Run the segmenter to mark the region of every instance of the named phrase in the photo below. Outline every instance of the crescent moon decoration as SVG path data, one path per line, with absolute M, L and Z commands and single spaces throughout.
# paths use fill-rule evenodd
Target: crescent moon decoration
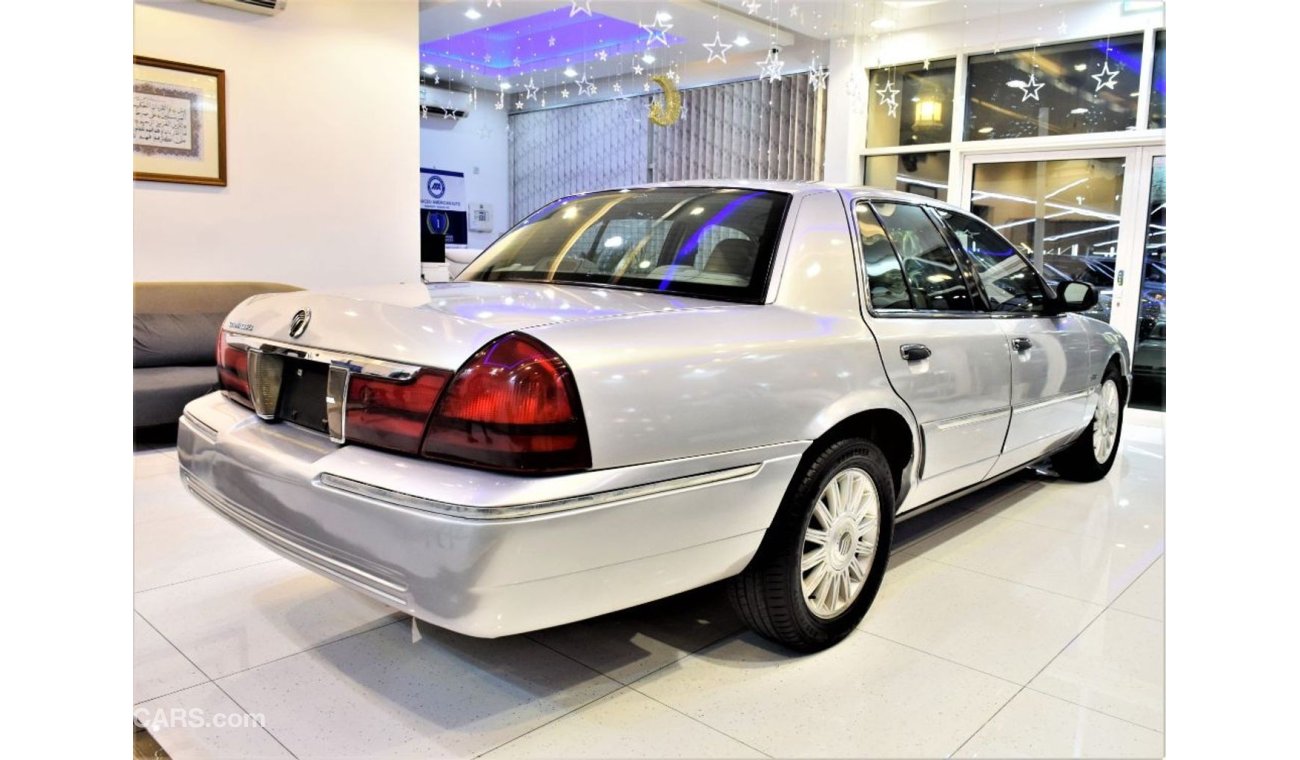
M 667 127 L 678 121 L 681 115 L 681 95 L 672 81 L 666 76 L 651 76 L 651 80 L 660 86 L 664 96 L 662 101 L 653 101 L 650 109 L 649 120 L 658 126 Z

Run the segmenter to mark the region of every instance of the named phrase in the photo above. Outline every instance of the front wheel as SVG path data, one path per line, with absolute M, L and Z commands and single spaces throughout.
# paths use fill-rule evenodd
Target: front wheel
M 850 439 L 834 443 L 819 454 L 790 489 L 751 564 L 730 583 L 729 596 L 740 617 L 760 635 L 798 651 L 809 652 L 825 649 L 850 634 L 874 600 L 887 566 L 894 521 L 894 486 L 887 461 L 878 447 L 865 439 Z
M 1076 441 L 1052 458 L 1052 464 L 1061 476 L 1076 481 L 1095 481 L 1105 477 L 1112 467 L 1117 456 L 1119 440 L 1122 429 L 1124 407 L 1119 386 L 1119 372 L 1113 367 L 1108 370 L 1102 381 L 1097 407 L 1090 425 Z

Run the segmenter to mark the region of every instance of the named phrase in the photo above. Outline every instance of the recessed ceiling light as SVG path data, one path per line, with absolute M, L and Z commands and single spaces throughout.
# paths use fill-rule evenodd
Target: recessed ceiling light
M 740 34 L 733 40 L 733 44 L 737 46 L 743 47 L 748 45 L 750 41 L 744 34 Z
M 886 18 L 880 18 L 871 22 L 870 27 L 880 30 L 889 29 L 895 27 L 896 23 L 894 20 Z
M 471 8 L 466 11 L 464 15 L 468 18 L 472 20 L 476 20 L 481 18 L 481 13 L 473 8 Z
M 1088 109 L 1083 107 L 1079 107 L 1071 110 L 1070 113 L 1074 115 L 1080 115 L 1088 113 Z
M 1011 80 L 1006 83 L 1007 87 L 1016 88 L 1023 88 L 1028 86 L 1027 83 L 1022 80 Z
M 564 75 L 569 78 L 576 77 L 578 73 L 573 67 L 569 66 L 563 72 Z
M 511 89 L 511 84 L 504 81 L 500 83 L 500 89 L 503 91 L 507 91 Z
M 656 20 L 662 23 L 665 23 L 672 20 L 672 17 L 670 13 L 663 11 L 661 11 L 656 14 Z
M 642 61 L 647 64 L 653 64 L 656 60 L 655 56 L 648 52 L 641 56 Z
M 423 69 L 423 73 L 429 76 L 434 76 L 437 72 L 436 68 L 432 64 L 426 65 Z
M 979 128 L 978 133 L 981 134 L 990 134 L 994 129 L 990 126 Z
M 1073 67 L 1075 71 L 1080 72 L 1086 71 L 1089 65 L 1085 63 L 1079 63 Z

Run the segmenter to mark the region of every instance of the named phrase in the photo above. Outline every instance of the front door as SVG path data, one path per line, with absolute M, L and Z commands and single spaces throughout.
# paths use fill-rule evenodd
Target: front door
M 972 285 L 935 222 L 921 206 L 902 203 L 855 201 L 855 212 L 868 288 L 869 326 L 875 336 L 890 383 L 912 411 L 922 432 L 923 454 L 918 483 L 900 507 L 900 512 L 978 482 L 989 473 L 1001 450 L 1010 417 L 1010 364 L 1007 340 L 970 289 Z

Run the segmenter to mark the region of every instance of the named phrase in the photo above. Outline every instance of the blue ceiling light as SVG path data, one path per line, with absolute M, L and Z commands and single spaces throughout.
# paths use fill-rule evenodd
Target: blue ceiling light
M 597 13 L 570 15 L 567 6 L 470 31 L 447 38 L 429 41 L 421 45 L 422 56 L 436 63 L 466 69 L 500 73 L 508 71 L 513 75 L 554 68 L 561 68 L 569 61 L 592 60 L 601 49 L 610 57 L 644 53 L 646 32 L 637 24 Z M 668 46 L 684 44 L 684 39 L 668 33 Z M 548 43 L 553 36 L 555 45 Z

